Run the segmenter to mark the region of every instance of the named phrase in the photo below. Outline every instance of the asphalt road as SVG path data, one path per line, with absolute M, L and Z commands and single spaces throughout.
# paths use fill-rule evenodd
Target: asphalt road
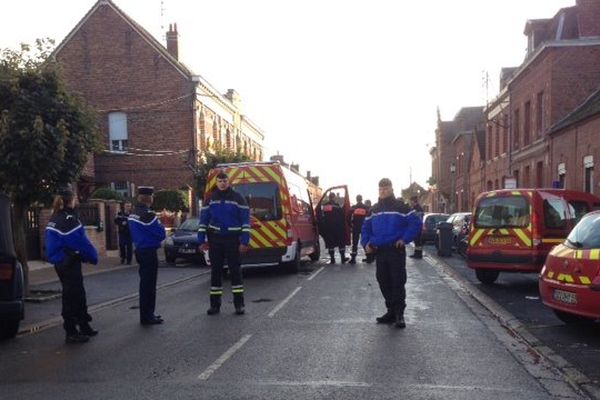
M 480 290 L 486 294 L 516 317 L 535 337 L 562 357 L 584 374 L 595 384 L 600 383 L 600 371 L 599 367 L 600 353 L 600 324 L 596 323 L 583 325 L 566 325 L 556 317 L 550 308 L 544 306 L 539 296 L 537 274 L 501 273 L 495 285 L 483 285 L 477 279 L 473 270 L 468 268 L 464 259 L 454 253 L 452 257 L 442 259 L 450 266 Z M 435 254 L 434 247 L 428 247 L 430 254 Z
M 556 370 L 531 354 L 519 339 L 510 335 L 489 312 L 467 296 L 433 263 L 409 260 L 408 307 L 406 312 L 407 328 L 403 330 L 374 323 L 374 318 L 385 310 L 374 275 L 374 265 L 307 266 L 300 274 L 283 274 L 270 270 L 245 272 L 247 315 L 234 316 L 231 295 L 227 290 L 221 315 L 207 316 L 209 280 L 205 274 L 159 291 L 157 312 L 165 318 L 165 325 L 148 327 L 139 326 L 135 299 L 94 312 L 95 326 L 101 332 L 86 345 L 65 345 L 62 330 L 59 326 L 0 344 L 0 384 L 3 398 L 33 399 L 113 399 L 117 398 L 148 399 L 181 398 L 234 399 L 526 399 L 579 398 Z

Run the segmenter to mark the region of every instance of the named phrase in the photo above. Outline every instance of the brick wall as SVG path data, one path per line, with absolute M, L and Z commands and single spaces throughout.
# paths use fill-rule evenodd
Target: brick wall
M 596 0 L 577 0 L 578 15 L 580 35 L 581 37 L 600 36 L 600 1 Z

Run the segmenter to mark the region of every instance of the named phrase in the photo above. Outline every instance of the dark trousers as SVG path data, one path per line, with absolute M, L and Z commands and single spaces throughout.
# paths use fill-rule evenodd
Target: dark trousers
M 63 326 L 68 335 L 77 333 L 77 325 L 81 325 L 90 322 L 92 319 L 87 310 L 86 294 L 83 283 L 82 269 L 81 262 L 71 257 L 67 257 L 64 262 L 54 266 L 62 286 L 62 308 Z
M 130 236 L 128 235 L 121 235 L 120 233 L 119 238 L 119 243 L 120 257 L 122 261 L 124 260 L 129 264 L 131 263 L 132 259 L 132 240 Z
M 356 256 L 357 254 L 359 240 L 360 240 L 361 231 L 360 227 L 359 229 L 353 228 L 352 233 L 352 240 L 351 255 Z
M 395 311 L 404 312 L 406 305 L 405 301 L 406 297 L 405 286 L 407 278 L 406 267 L 406 253 L 404 248 L 400 249 L 393 247 L 383 248 L 379 247 L 377 251 L 376 258 L 376 277 L 385 301 L 386 307 Z
M 220 307 L 223 292 L 222 283 L 222 276 L 225 263 L 228 265 L 231 279 L 231 284 L 235 307 L 244 306 L 244 302 L 243 295 L 244 291 L 243 286 L 239 248 L 240 242 L 238 236 L 225 237 L 221 237 L 217 235 L 211 235 L 209 238 L 209 255 L 211 266 L 211 287 L 210 294 L 211 306 Z
M 155 314 L 157 276 L 158 264 L 157 249 L 151 248 L 149 249 L 136 249 L 135 253 L 136 259 L 139 265 L 139 274 L 140 278 L 139 291 L 139 299 L 140 321 L 148 321 L 154 318 Z

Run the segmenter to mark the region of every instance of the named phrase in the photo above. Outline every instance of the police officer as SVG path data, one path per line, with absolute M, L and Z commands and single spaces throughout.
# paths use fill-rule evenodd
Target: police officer
M 127 263 L 127 264 L 131 265 L 132 257 L 132 241 L 130 232 L 128 224 L 128 219 L 131 212 L 132 204 L 128 201 L 123 204 L 123 209 L 119 211 L 114 221 L 116 226 L 118 227 L 118 234 L 121 264 Z
M 87 262 L 95 265 L 98 261 L 98 255 L 95 248 L 87 237 L 84 228 L 74 210 L 77 204 L 77 200 L 71 188 L 66 188 L 61 190 L 54 200 L 53 205 L 53 213 L 45 231 L 45 237 L 48 260 L 53 264 L 62 286 L 62 308 L 63 326 L 66 332 L 66 343 L 86 343 L 90 337 L 99 333 L 89 325 L 92 318 L 88 313 L 87 307 L 86 294 L 83 283 L 82 262 Z
M 330 192 L 328 199 L 321 205 L 318 216 L 319 231 L 324 240 L 330 256 L 330 264 L 335 264 L 335 248 L 337 247 L 340 253 L 341 263 L 345 263 L 348 259 L 345 255 L 345 226 L 347 222 L 344 215 L 344 211 L 337 201 L 337 197 L 334 192 Z
M 245 314 L 244 295 L 240 256 L 249 250 L 250 230 L 250 218 L 249 209 L 243 196 L 230 187 L 229 177 L 223 170 L 216 176 L 216 188 L 211 192 L 209 201 L 201 210 L 198 238 L 202 251 L 208 250 L 211 266 L 210 308 L 206 311 L 208 315 L 217 315 L 220 311 L 223 290 L 222 283 L 222 275 L 225 261 L 229 267 L 235 311 L 237 315 Z
M 386 178 L 379 180 L 379 202 L 372 207 L 371 213 L 365 220 L 363 225 L 361 242 L 367 253 L 375 253 L 376 263 L 376 277 L 385 301 L 387 312 L 382 316 L 377 318 L 377 323 L 394 323 L 397 328 L 405 328 L 404 314 L 406 294 L 405 285 L 407 277 L 406 272 L 406 257 L 405 246 L 416 238 L 420 228 L 420 219 L 404 204 L 395 199 L 391 181 Z
M 422 225 L 419 233 L 415 239 L 414 242 L 415 247 L 414 252 L 410 257 L 416 259 L 422 259 L 423 245 L 421 235 Z M 410 199 L 410 202 L 412 209 L 420 219 L 422 222 L 424 211 L 418 201 L 418 197 L 413 195 Z
M 356 260 L 358 245 L 363 223 L 366 217 L 368 212 L 367 207 L 362 201 L 362 197 L 359 193 L 356 198 L 357 203 L 351 207 L 350 213 L 348 215 L 349 223 L 352 229 L 352 237 L 351 258 L 349 262 L 351 264 L 355 264 Z
M 368 263 L 366 264 L 371 264 L 375 261 L 375 257 L 374 253 L 367 253 L 362 261 Z M 372 204 L 371 200 L 367 199 L 364 203 L 367 210 L 367 217 L 371 212 Z
M 140 284 L 139 285 L 139 299 L 140 321 L 141 325 L 154 325 L 163 323 L 162 317 L 155 314 L 158 261 L 157 250 L 166 236 L 165 230 L 154 212 L 150 208 L 153 202 L 153 187 L 144 187 L 140 186 L 138 189 L 137 204 L 134 213 L 130 214 L 128 218 L 128 224 L 132 239 L 135 246 L 135 254 L 139 267 Z

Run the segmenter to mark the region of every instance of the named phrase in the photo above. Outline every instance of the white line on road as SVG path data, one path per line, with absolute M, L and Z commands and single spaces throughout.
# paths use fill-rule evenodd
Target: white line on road
M 203 380 L 208 380 L 211 375 L 218 369 L 237 351 L 253 336 L 249 334 L 244 336 L 237 342 L 232 346 L 212 364 L 203 372 L 198 376 L 198 379 Z
M 271 311 L 268 315 L 269 318 L 271 318 L 288 302 L 296 293 L 302 289 L 302 287 L 298 287 L 289 295 Z
M 323 271 L 325 267 L 324 266 L 319 269 L 306 280 L 309 281 L 313 279 L 315 277 L 322 271 Z
M 261 381 L 257 382 L 258 385 L 277 386 L 301 386 L 318 387 L 326 387 L 330 386 L 337 387 L 371 387 L 372 385 L 368 383 L 364 382 L 341 381 L 331 380 L 324 381 Z

